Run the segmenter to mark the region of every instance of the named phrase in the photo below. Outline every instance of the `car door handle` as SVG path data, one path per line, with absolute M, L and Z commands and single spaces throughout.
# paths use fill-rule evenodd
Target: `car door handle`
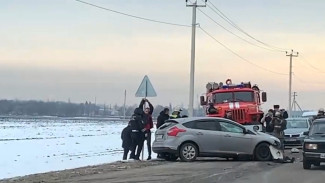
M 195 134 L 199 135 L 203 135 L 203 133 L 202 132 L 198 132 Z
M 225 135 L 223 136 L 225 137 L 231 137 L 231 135 L 227 134 Z

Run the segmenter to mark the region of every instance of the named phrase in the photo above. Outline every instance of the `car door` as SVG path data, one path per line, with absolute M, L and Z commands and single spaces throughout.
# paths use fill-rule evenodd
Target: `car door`
M 218 144 L 221 142 L 220 130 L 219 132 L 217 128 L 218 122 L 219 121 L 213 120 L 199 120 L 194 122 L 192 126 L 190 127 L 193 135 L 196 137 L 195 140 L 198 144 L 201 153 L 214 153 L 218 152 L 219 148 Z
M 229 121 L 219 121 L 221 128 L 222 140 L 221 151 L 225 152 L 226 153 L 234 153 L 234 154 L 238 153 L 243 154 L 250 154 L 252 151 L 252 135 L 244 133 L 244 128 Z

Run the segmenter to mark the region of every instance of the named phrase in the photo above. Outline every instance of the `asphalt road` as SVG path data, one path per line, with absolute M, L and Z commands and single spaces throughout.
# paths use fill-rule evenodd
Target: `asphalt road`
M 279 164 L 267 162 L 255 162 L 229 161 L 212 159 L 198 161 L 190 163 L 176 162 L 157 166 L 147 167 L 139 169 L 132 169 L 123 171 L 113 172 L 107 174 L 103 174 L 91 175 L 84 177 L 74 177 L 71 179 L 64 180 L 64 182 L 86 182 L 101 183 L 108 182 L 112 183 L 133 182 L 131 183 L 140 182 L 178 182 L 183 183 L 200 182 L 232 182 L 250 173 L 252 170 L 256 172 L 265 171 L 281 165 Z
M 132 183 L 139 182 L 168 182 L 189 183 L 193 182 L 206 183 L 226 183 L 230 182 L 239 183 L 270 183 L 285 182 L 314 183 L 324 182 L 325 172 L 325 164 L 320 167 L 314 167 L 310 170 L 303 170 L 301 159 L 302 161 L 301 153 L 297 154 L 292 154 L 287 150 L 287 155 L 296 157 L 296 162 L 283 164 L 279 163 L 271 162 L 243 161 L 228 161 L 223 159 L 213 158 L 204 158 L 191 163 L 179 162 L 151 161 L 124 163 L 106 164 L 93 167 L 88 167 L 57 172 L 52 172 L 1 181 L 0 182 L 58 182 L 81 183 L 85 182 L 100 183 L 120 183 L 128 182 Z

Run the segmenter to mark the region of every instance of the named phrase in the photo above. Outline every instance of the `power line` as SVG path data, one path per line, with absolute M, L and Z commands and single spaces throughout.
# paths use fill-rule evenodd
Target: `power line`
M 276 50 L 280 52 L 286 52 L 284 51 L 288 49 L 281 48 L 274 46 L 271 45 L 259 40 L 259 39 L 256 38 L 249 34 L 241 28 L 236 24 L 229 18 L 220 10 L 210 1 L 208 2 L 214 7 L 212 7 L 209 5 L 206 6 L 208 7 L 224 20 L 236 29 L 252 39 L 258 42 L 259 43 Z
M 190 25 L 186 25 L 173 23 L 163 21 L 152 19 L 147 18 L 133 15 L 129 14 L 114 10 L 97 5 L 87 2 L 79 0 L 75 0 L 75 1 L 91 6 L 104 10 L 108 11 L 122 15 L 134 18 L 143 20 L 152 22 L 164 24 L 176 26 L 185 27 L 191 27 Z
M 279 52 L 279 50 L 269 48 L 258 45 L 247 40 L 239 36 L 222 25 L 215 20 L 211 17 L 205 13 L 205 12 L 200 9 L 198 9 L 200 12 L 212 21 L 217 25 L 220 26 L 220 27 L 228 32 L 233 35 L 247 43 L 257 47 L 271 51 L 274 51 Z
M 284 73 L 281 73 L 274 71 L 268 69 L 258 65 L 243 57 L 239 55 L 239 54 L 232 50 L 228 47 L 219 41 L 214 37 L 206 31 L 201 27 L 199 27 L 203 32 L 218 43 L 230 52 L 238 57 L 244 61 L 261 69 L 269 72 L 274 74 L 283 75 L 288 75 Z
M 319 69 L 311 64 L 310 65 L 310 61 L 309 63 L 306 58 L 301 55 L 299 56 L 301 57 L 303 62 L 307 64 L 308 66 L 321 73 L 325 73 L 325 72 Z

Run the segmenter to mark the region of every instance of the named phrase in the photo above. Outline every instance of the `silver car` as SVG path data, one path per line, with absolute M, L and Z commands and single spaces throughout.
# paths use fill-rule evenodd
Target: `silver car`
M 153 143 L 153 151 L 163 156 L 168 160 L 175 160 L 179 157 L 183 161 L 193 161 L 198 157 L 210 157 L 237 158 L 242 155 L 248 156 L 258 160 L 264 161 L 271 160 L 272 156 L 269 147 L 271 144 L 277 148 L 280 146 L 280 140 L 270 135 L 260 132 L 252 131 L 247 129 L 243 126 L 233 121 L 222 118 L 206 117 L 194 117 L 192 118 L 180 118 L 166 121 L 166 123 L 158 129 L 155 134 L 155 140 Z
M 303 132 L 309 131 L 310 125 L 309 119 L 307 118 L 288 118 L 287 120 L 286 118 L 287 124 L 287 129 L 284 131 L 285 133 L 284 145 L 288 146 L 291 145 L 302 145 L 305 135 L 303 135 Z

